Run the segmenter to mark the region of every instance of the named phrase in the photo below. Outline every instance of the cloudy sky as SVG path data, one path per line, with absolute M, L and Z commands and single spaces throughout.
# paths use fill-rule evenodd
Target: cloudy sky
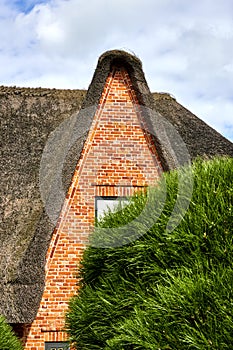
M 228 0 L 0 0 L 0 85 L 34 87 L 67 88 L 87 88 L 92 77 L 99 56 L 105 51 L 111 49 L 123 49 L 134 53 L 143 61 L 143 68 L 151 91 L 168 92 L 175 96 L 177 100 L 217 130 L 233 141 L 233 0 Z

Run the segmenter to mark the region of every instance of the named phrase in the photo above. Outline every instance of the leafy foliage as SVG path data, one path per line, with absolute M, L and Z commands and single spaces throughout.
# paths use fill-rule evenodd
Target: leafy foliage
M 208 161 L 197 160 L 192 166 L 194 186 L 190 205 L 180 224 L 170 233 L 165 229 L 177 198 L 178 178 L 176 170 L 164 175 L 167 186 L 166 202 L 159 218 L 153 225 L 151 219 L 157 216 L 158 202 L 161 197 L 161 185 L 153 189 L 154 203 L 144 214 L 144 223 L 140 224 L 134 220 L 143 210 L 147 198 L 142 194 L 134 198 L 130 206 L 117 213 L 110 213 L 99 223 L 99 227 L 112 227 L 113 237 L 108 229 L 109 237 L 102 237 L 98 226 L 90 239 L 101 236 L 101 239 L 115 239 L 114 226 L 127 235 L 124 231 L 127 223 L 132 222 L 131 229 L 139 232 L 138 239 L 122 246 L 104 249 L 90 246 L 85 251 L 81 268 L 79 272 L 81 277 L 79 294 L 72 298 L 67 316 L 67 326 L 71 341 L 80 349 L 103 350 L 190 349 L 231 349 L 233 342 L 233 261 L 232 257 L 233 243 L 232 227 L 233 217 L 233 159 L 224 158 Z M 145 223 L 149 223 L 145 234 Z
M 23 348 L 20 342 L 16 337 L 11 327 L 6 322 L 3 316 L 0 316 L 0 349 L 3 350 L 23 350 Z

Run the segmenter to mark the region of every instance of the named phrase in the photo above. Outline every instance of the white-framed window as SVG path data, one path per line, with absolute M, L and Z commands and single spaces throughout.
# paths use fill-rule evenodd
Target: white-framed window
M 108 212 L 109 208 L 111 211 L 113 210 L 120 205 L 121 209 L 129 203 L 129 199 L 127 197 L 111 196 L 96 196 L 95 199 L 95 217 L 98 221 L 99 220 L 104 216 L 105 212 Z

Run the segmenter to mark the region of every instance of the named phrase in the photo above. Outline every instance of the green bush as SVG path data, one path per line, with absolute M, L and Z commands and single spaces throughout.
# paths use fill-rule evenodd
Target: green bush
M 100 227 L 113 227 L 108 237 L 102 237 L 98 226 L 90 239 L 98 243 L 98 237 L 110 241 L 116 239 L 114 227 L 118 226 L 118 233 L 127 235 L 124 225 L 128 222 L 133 222 L 131 226 L 132 230 L 138 231 L 138 239 L 128 244 L 114 248 L 96 248 L 89 246 L 85 251 L 79 274 L 81 278 L 79 294 L 71 299 L 66 321 L 71 341 L 80 349 L 100 350 L 191 349 L 229 349 L 233 349 L 233 261 L 232 257 L 233 243 L 232 227 L 233 219 L 233 159 L 224 158 L 207 161 L 196 160 L 192 167 L 194 187 L 189 207 L 185 215 L 177 227 L 171 232 L 166 231 L 166 227 L 177 198 L 177 181 L 179 173 L 175 171 L 165 174 L 167 189 L 166 202 L 159 218 L 147 232 L 143 235 L 145 227 L 132 219 L 138 216 L 143 209 L 146 199 L 143 195 L 135 197 L 130 206 L 115 214 L 109 213 L 100 223 Z M 154 203 L 144 215 L 144 221 L 150 227 L 153 218 L 157 217 L 162 186 L 153 189 Z
M 23 350 L 23 348 L 20 342 L 15 335 L 11 327 L 6 322 L 3 316 L 0 316 L 0 350 Z

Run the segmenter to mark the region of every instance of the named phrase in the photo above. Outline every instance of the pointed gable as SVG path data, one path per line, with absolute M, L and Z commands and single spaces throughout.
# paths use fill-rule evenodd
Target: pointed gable
M 132 196 L 136 191 L 141 190 L 157 182 L 163 170 L 155 145 L 146 125 L 146 121 L 139 107 L 139 102 L 128 70 L 129 66 L 120 60 L 111 65 L 100 95 L 80 157 L 77 161 L 75 172 L 70 186 L 55 230 L 47 254 L 45 288 L 37 315 L 28 335 L 25 349 L 30 349 L 31 346 L 40 346 L 46 339 L 64 341 L 64 335 L 62 331 L 64 327 L 64 312 L 67 308 L 69 299 L 76 291 L 76 278 L 77 266 L 82 256 L 83 250 L 88 241 L 88 237 L 94 225 L 96 198 L 100 197 L 111 198 Z M 89 106 L 81 111 L 87 115 L 94 109 Z M 34 334 L 40 326 L 43 331 L 35 340 Z

